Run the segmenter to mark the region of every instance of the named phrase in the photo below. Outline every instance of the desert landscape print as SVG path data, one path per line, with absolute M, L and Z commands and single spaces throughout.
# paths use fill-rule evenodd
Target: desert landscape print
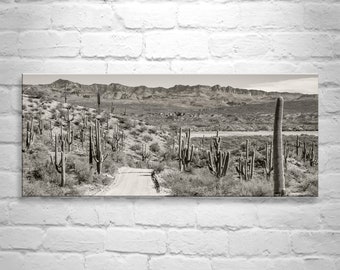
M 23 177 L 22 190 L 23 196 L 193 196 L 199 197 L 278 196 L 318 196 L 318 75 L 116 75 L 24 74 L 22 93 L 22 147 Z

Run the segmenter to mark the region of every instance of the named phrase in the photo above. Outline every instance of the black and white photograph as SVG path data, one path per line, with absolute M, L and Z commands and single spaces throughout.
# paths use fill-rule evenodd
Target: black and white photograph
M 34 74 L 23 74 L 22 125 L 22 195 L 26 197 L 47 196 L 73 197 L 82 196 L 160 196 L 199 197 L 269 197 L 273 196 L 310 197 L 318 196 L 318 76 L 313 74 L 291 75 L 184 75 Z

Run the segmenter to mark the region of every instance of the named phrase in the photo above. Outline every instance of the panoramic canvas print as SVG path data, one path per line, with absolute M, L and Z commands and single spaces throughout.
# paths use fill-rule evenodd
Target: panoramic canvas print
M 201 197 L 256 196 L 318 196 L 318 75 L 120 75 L 24 74 L 23 78 L 22 127 L 23 196 L 197 196 Z

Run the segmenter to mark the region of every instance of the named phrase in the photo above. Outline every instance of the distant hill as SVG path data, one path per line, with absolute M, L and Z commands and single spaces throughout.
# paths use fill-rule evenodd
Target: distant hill
M 176 85 L 170 88 L 158 87 L 154 88 L 143 86 L 132 87 L 116 83 L 106 84 L 98 84 L 84 85 L 67 80 L 60 79 L 50 84 L 30 85 L 24 85 L 23 90 L 24 94 L 34 95 L 40 93 L 47 95 L 51 95 L 60 94 L 60 98 L 66 92 L 70 95 L 75 95 L 81 97 L 91 97 L 96 95 L 99 91 L 103 99 L 128 100 L 148 100 L 152 101 L 167 100 L 172 100 L 175 102 L 180 102 L 184 99 L 202 103 L 206 102 L 216 101 L 231 105 L 235 105 L 245 103 L 258 103 L 267 102 L 273 100 L 281 95 L 285 100 L 317 100 L 317 95 L 309 95 L 298 93 L 276 92 L 268 92 L 261 90 L 245 89 L 235 88 L 231 86 L 223 87 L 219 85 L 210 86 L 204 85 Z

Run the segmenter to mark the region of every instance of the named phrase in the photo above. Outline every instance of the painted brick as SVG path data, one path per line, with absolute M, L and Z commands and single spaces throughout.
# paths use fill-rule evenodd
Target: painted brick
M 60 254 L 38 253 L 27 253 L 24 258 L 24 265 L 23 269 L 26 270 L 36 269 L 36 270 L 40 269 L 59 270 L 71 268 L 75 270 L 80 270 L 84 269 L 84 260 L 82 255 L 76 254 Z
M 38 199 L 34 198 L 30 198 L 23 201 L 18 201 L 10 204 L 9 208 L 10 210 L 10 217 L 11 223 L 15 224 L 26 225 L 66 225 L 67 223 L 66 217 L 68 217 L 67 206 L 62 202 L 51 201 L 51 202 Z
M 340 116 L 338 115 L 328 115 L 326 116 L 319 116 L 319 143 L 322 144 L 326 144 L 331 141 L 334 143 L 339 144 L 340 142 L 340 136 L 338 135 L 338 131 L 340 128 Z
M 285 255 L 290 252 L 290 248 L 289 237 L 288 232 L 278 231 L 265 231 L 253 230 L 251 231 L 238 231 L 229 233 L 229 251 L 231 256 L 274 256 Z
M 142 34 L 116 33 L 90 33 L 82 35 L 82 55 L 86 57 L 105 57 L 109 56 L 114 57 L 137 57 L 141 55 L 142 51 Z
M 58 4 L 52 5 L 51 10 L 51 15 L 52 27 L 56 29 L 111 29 L 113 22 L 114 13 L 110 6 L 111 5 L 94 5 L 83 3 L 85 4 L 71 4 L 62 3 Z
M 288 32 L 284 33 L 277 33 L 272 36 L 273 42 L 274 53 L 275 57 L 281 58 L 304 59 L 309 59 L 310 57 L 329 58 L 333 56 L 332 47 L 332 41 L 331 37 L 327 34 L 321 34 L 294 32 Z
M 43 245 L 47 250 L 52 251 L 63 251 L 86 252 L 95 252 L 102 251 L 104 247 L 104 240 L 106 235 L 105 231 L 100 229 L 80 228 L 74 228 L 67 227 L 63 228 L 52 228 L 48 229 L 44 241 Z
M 340 246 L 340 232 L 335 232 L 321 231 L 319 232 L 299 232 L 293 233 L 291 237 L 292 245 L 292 250 L 297 254 L 303 254 L 334 255 L 339 255 L 340 253 L 339 244 Z
M 340 180 L 340 175 L 336 174 L 320 174 L 319 176 L 319 180 L 321 184 L 319 186 L 319 195 L 323 198 L 339 199 L 340 197 L 340 192 L 339 194 L 340 187 L 340 183 L 339 178 Z
M 19 270 L 23 269 L 23 264 L 24 262 L 23 257 L 20 253 L 12 252 L 0 252 L 0 269 L 8 269 Z
M 310 4 L 305 6 L 304 19 L 304 26 L 308 29 L 332 30 L 340 30 L 340 23 L 338 19 L 338 15 L 340 11 L 340 4 L 336 3 L 332 3 L 331 5 L 315 3 Z
M 87 226 L 108 225 L 126 225 L 128 226 L 133 224 L 133 206 L 131 202 L 127 201 L 122 202 L 116 201 L 112 203 L 105 203 L 101 201 L 82 201 L 80 202 L 73 202 L 69 207 L 69 219 L 72 224 L 79 225 Z
M 1 135 L 0 142 L 21 142 L 21 119 L 19 118 L 19 114 L 14 116 L 9 116 L 1 117 L 0 115 L 0 133 Z
M 136 254 L 130 255 L 106 253 L 95 254 L 89 255 L 85 257 L 85 270 L 105 270 L 109 269 L 122 270 L 144 270 L 148 269 L 148 259 L 146 255 L 142 255 Z
M 234 72 L 238 74 L 257 74 L 261 73 L 266 74 L 274 74 L 293 73 L 297 69 L 297 65 L 293 63 L 285 61 L 271 61 L 273 62 L 267 61 L 255 60 L 253 61 L 238 61 L 234 63 Z
M 7 202 L 5 201 L 0 201 L 0 224 L 6 224 L 8 221 L 8 215 Z
M 211 270 L 211 267 L 208 259 L 200 257 L 201 258 L 194 258 L 179 256 L 162 256 L 160 257 L 152 257 L 149 263 L 150 265 L 150 270 L 174 270 L 172 269 L 181 270 L 193 269 L 198 270 Z
M 12 56 L 17 55 L 18 51 L 18 34 L 15 32 L 2 32 L 4 33 L 0 33 L 0 41 L 1 39 L 0 47 L 0 56 Z
M 0 194 L 0 198 L 2 197 L 4 198 L 9 197 L 7 198 L 14 197 L 19 197 L 21 194 L 21 173 L 1 172 L 0 173 L 0 190 L 1 190 Z
M 145 34 L 145 52 L 146 58 L 151 59 L 160 59 L 173 58 L 180 57 L 186 59 L 202 59 L 208 57 L 208 37 L 206 33 L 195 31 L 176 31 L 162 32 L 157 31 Z
M 210 53 L 214 56 L 220 57 L 235 58 L 252 57 L 258 59 L 266 56 L 266 55 L 270 50 L 271 46 L 270 41 L 270 37 L 265 35 L 255 34 L 239 34 L 221 33 L 211 35 L 209 41 L 209 45 Z
M 174 3 L 159 3 L 155 4 L 141 3 L 133 3 L 127 4 L 125 3 L 116 5 L 116 10 L 117 14 L 123 21 L 126 28 L 136 29 L 141 28 L 147 28 L 145 29 L 154 28 L 161 28 L 166 29 L 173 28 L 176 24 L 176 12 L 177 8 Z
M 80 34 L 77 32 L 68 31 L 70 32 L 43 31 L 28 31 L 21 34 L 19 39 L 20 45 L 19 52 L 21 56 L 26 57 L 38 57 L 36 58 L 45 57 L 74 57 L 79 54 L 80 46 Z
M 10 5 L 8 6 L 4 5 L 0 5 L 0 29 L 8 30 L 12 29 L 14 30 L 19 29 L 17 30 L 26 29 L 46 29 L 50 27 L 50 17 L 51 11 L 49 5 L 39 5 L 32 4 L 28 5 L 18 5 L 14 6 Z
M 340 62 L 329 62 L 331 63 L 322 64 L 320 65 L 319 70 L 319 83 L 324 85 L 327 86 L 340 86 L 340 79 L 338 75 L 340 71 Z
M 339 103 L 340 101 L 340 92 L 338 88 L 331 89 L 325 88 L 327 89 L 320 89 L 319 92 L 319 103 L 320 113 L 321 115 L 326 114 L 327 114 L 327 120 L 330 121 L 332 120 L 328 114 L 336 115 L 340 115 Z M 323 132 L 322 130 L 319 132 Z
M 336 146 L 330 145 L 326 145 L 328 146 L 323 146 L 319 147 L 319 163 L 320 173 L 327 173 L 325 174 L 334 173 L 340 173 L 340 169 L 338 165 L 340 162 L 340 148 L 337 144 Z M 329 153 L 333 153 L 330 156 Z
M 210 231 L 188 230 L 170 230 L 168 233 L 168 247 L 171 253 L 177 254 L 198 255 L 225 255 L 227 252 L 228 241 L 227 236 L 227 232 L 223 231 Z
M 43 66 L 43 62 L 40 60 L 32 59 L 26 60 L 28 59 L 19 59 L 21 60 L 16 59 L 6 60 L 8 59 L 1 61 L 0 70 L 0 80 L 2 84 L 13 85 L 21 85 L 22 81 L 22 73 L 42 73 L 44 70 Z M 7 102 L 9 107 L 11 106 L 11 102 Z M 0 109 L 0 113 L 1 111 L 3 109 Z M 10 100 L 10 97 L 7 99 Z
M 339 224 L 340 216 L 340 202 L 333 202 L 335 203 L 330 203 L 324 204 L 321 208 L 321 214 L 322 224 L 324 228 L 328 229 L 332 229 L 339 230 L 340 228 L 340 222 Z
M 0 85 L 0 93 L 1 97 L 0 102 L 0 114 L 8 114 L 10 111 L 11 110 L 11 106 L 10 102 L 8 102 L 10 99 L 10 92 L 8 88 L 6 87 L 1 87 Z M 0 76 L 1 78 L 1 74 Z
M 211 201 L 204 201 L 200 202 L 197 212 L 197 222 L 200 227 L 206 227 L 211 228 L 215 227 L 232 228 L 250 228 L 258 225 L 258 219 L 256 213 L 256 207 L 251 204 L 247 204 L 247 208 L 241 203 L 233 203 L 229 201 L 224 202 L 220 201 L 213 200 Z
M 304 10 L 302 5 L 295 3 L 282 1 L 273 3 L 252 1 L 253 2 L 243 2 L 239 4 L 240 12 L 240 19 L 239 28 L 250 29 L 256 28 L 263 29 L 297 29 L 302 28 L 303 24 L 303 18 Z
M 320 211 L 317 205 L 312 202 L 311 200 L 304 203 L 300 203 L 295 201 L 284 203 L 281 201 L 270 200 L 270 204 L 268 201 L 257 205 L 259 221 L 261 227 L 265 228 L 280 229 L 318 229 L 320 226 Z
M 163 201 L 159 204 L 152 200 L 142 201 L 138 201 L 135 206 L 135 220 L 136 224 L 158 226 L 163 226 L 188 227 L 193 227 L 195 223 L 195 202 L 187 200 L 182 201 L 180 198 L 178 201 Z
M 107 230 L 107 234 L 105 246 L 107 251 L 126 252 L 151 253 L 152 254 L 164 254 L 166 250 L 166 236 L 164 231 L 159 230 L 127 229 L 110 228 Z
M 233 3 L 218 4 L 202 3 L 184 4 L 179 6 L 178 15 L 178 22 L 181 27 L 187 27 L 196 28 L 205 27 L 228 28 L 236 28 L 240 21 L 240 10 L 239 6 Z
M 0 227 L 0 248 L 9 250 L 10 249 L 21 249 L 34 250 L 38 249 L 42 242 L 43 236 L 43 231 L 40 229 L 32 227 Z
M 5 144 L 1 145 L 0 143 L 0 168 L 1 170 L 12 171 L 19 171 L 21 167 L 20 156 L 21 149 L 16 145 Z M 11 155 L 7 154 L 11 152 Z
M 302 259 L 289 258 L 285 259 L 260 259 L 262 258 L 256 259 L 232 258 L 212 258 L 212 267 L 214 270 L 233 269 L 258 270 L 256 269 L 267 270 L 280 270 L 291 269 L 302 270 L 306 270 L 309 268 L 305 268 L 304 263 Z
M 162 74 L 160 73 L 166 74 L 173 73 L 173 72 L 170 68 L 170 64 L 166 62 L 154 61 L 147 61 L 141 60 L 143 61 L 116 61 L 112 62 L 112 61 L 108 62 L 108 73 L 117 74 L 127 74 L 131 73 L 133 74 L 137 73 L 142 74 L 148 74 L 146 73 L 153 74 Z

